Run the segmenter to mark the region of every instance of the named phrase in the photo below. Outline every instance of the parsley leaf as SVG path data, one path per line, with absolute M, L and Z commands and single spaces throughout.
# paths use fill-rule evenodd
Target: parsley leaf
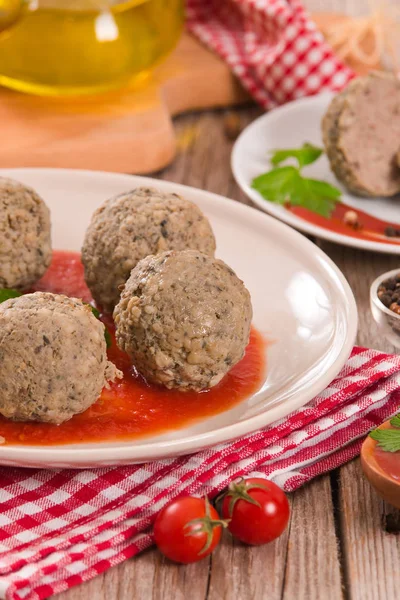
M 270 161 L 272 165 L 277 166 L 289 158 L 295 158 L 298 163 L 299 169 L 314 162 L 320 157 L 324 150 L 309 143 L 304 143 L 300 149 L 291 149 L 277 150 L 273 151 Z
M 106 347 L 109 348 L 112 346 L 112 339 L 111 334 L 108 328 L 105 325 L 105 333 Z
M 395 415 L 390 421 L 390 423 L 393 427 L 400 428 L 400 414 Z
M 371 438 L 378 442 L 378 446 L 383 450 L 389 452 L 395 452 L 400 450 L 400 430 L 394 429 L 376 429 L 369 434 Z
M 105 332 L 104 330 L 104 335 L 106 343 L 106 348 L 110 348 L 112 344 L 112 338 L 110 332 L 106 326 L 104 324 Z M 90 308 L 94 316 L 99 320 L 100 320 L 100 313 L 97 308 L 96 308 L 90 304 L 87 304 Z
M 264 197 L 268 197 L 269 200 L 280 204 L 287 202 L 293 188 L 297 187 L 300 175 L 299 175 L 298 169 L 292 166 L 287 166 L 274 169 L 254 179 L 252 183 L 252 187 L 258 190 Z
M 100 319 L 100 313 L 98 309 L 93 306 L 89 304 L 87 305 L 90 307 L 93 314 L 97 319 Z
M 390 420 L 390 424 L 396 429 L 376 429 L 369 434 L 371 438 L 378 442 L 378 447 L 385 451 L 390 452 L 395 452 L 400 451 L 400 413 Z
M 303 177 L 297 168 L 290 166 L 284 166 L 272 170 L 254 179 L 251 186 L 258 191 L 264 198 L 272 202 L 283 204 L 290 202 L 292 206 L 301 206 L 325 217 L 329 217 L 333 212 L 336 202 L 340 201 L 341 194 L 340 190 L 326 182 Z
M 4 302 L 9 299 L 18 297 L 22 295 L 19 291 L 12 289 L 0 289 L 0 303 Z
M 302 167 L 314 163 L 321 155 L 324 150 L 309 143 L 304 143 L 300 149 L 285 149 L 272 151 L 271 163 L 275 168 L 253 179 L 252 185 L 266 200 L 281 204 L 289 204 L 293 206 L 300 206 L 329 219 L 334 209 L 336 203 L 340 201 L 341 191 L 327 182 L 303 177 L 301 171 Z M 290 157 L 296 159 L 298 166 L 279 166 Z

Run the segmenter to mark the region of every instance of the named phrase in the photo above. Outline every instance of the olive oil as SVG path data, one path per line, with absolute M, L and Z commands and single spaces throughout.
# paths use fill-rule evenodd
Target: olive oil
M 0 84 L 25 92 L 47 95 L 94 93 L 120 86 L 135 78 L 142 77 L 173 48 L 179 37 L 183 23 L 183 0 L 126 0 L 122 2 L 111 0 L 21 0 L 0 0 Z

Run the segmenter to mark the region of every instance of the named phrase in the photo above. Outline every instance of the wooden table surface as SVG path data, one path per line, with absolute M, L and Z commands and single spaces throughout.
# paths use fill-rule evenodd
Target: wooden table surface
M 363 476 L 358 459 L 316 480 L 290 495 L 291 519 L 287 532 L 275 543 L 262 547 L 250 548 L 242 546 L 227 535 L 211 557 L 191 566 L 179 566 L 166 562 L 157 551 L 152 549 L 85 584 L 59 595 L 59 600 L 258 600 L 394 600 L 400 597 L 400 513 L 380 500 Z M 156 176 L 162 179 L 178 182 L 214 192 L 248 203 L 233 179 L 230 168 L 231 141 L 227 134 L 227 115 L 233 111 L 211 111 L 178 117 L 175 122 L 179 138 L 179 153 L 173 164 Z M 346 276 L 355 294 L 359 311 L 358 344 L 391 352 L 395 350 L 380 337 L 370 312 L 368 296 L 370 283 L 380 273 L 399 266 L 399 259 L 394 256 L 375 254 L 343 247 L 319 240 L 314 241 L 332 258 Z M 313 10 L 345 9 L 354 14 L 365 9 L 366 0 L 307 0 L 306 5 Z M 261 113 L 255 106 L 234 111 L 243 127 Z

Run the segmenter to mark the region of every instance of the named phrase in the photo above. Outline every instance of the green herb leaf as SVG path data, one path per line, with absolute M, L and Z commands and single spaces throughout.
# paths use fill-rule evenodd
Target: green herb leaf
M 370 437 L 376 441 L 378 446 L 383 450 L 387 452 L 393 452 L 400 451 L 400 429 L 380 429 L 378 428 L 370 433 Z
M 326 182 L 308 178 L 304 178 L 296 168 L 292 166 L 287 166 L 274 169 L 254 179 L 251 186 L 258 191 L 265 199 L 276 203 L 283 204 L 287 202 L 294 206 L 301 206 L 325 217 L 330 217 L 334 209 L 335 205 L 340 199 L 341 193 L 339 189 Z
M 395 416 L 390 420 L 390 424 L 394 427 L 400 428 L 400 414 L 399 414 Z
M 323 149 L 305 142 L 300 149 L 289 149 L 277 150 L 272 153 L 271 162 L 276 168 L 255 178 L 252 182 L 252 187 L 258 191 L 266 200 L 281 204 L 289 203 L 293 206 L 300 206 L 329 219 L 334 209 L 336 203 L 340 201 L 341 191 L 327 182 L 303 177 L 301 173 L 301 168 L 314 162 L 322 155 Z M 290 157 L 297 160 L 298 168 L 293 166 L 278 166 Z
M 299 178 L 301 177 L 297 169 L 291 165 L 274 169 L 254 179 L 251 186 L 256 189 L 267 199 L 273 202 L 281 204 L 287 202 L 290 198 L 292 190 L 298 186 Z
M 110 332 L 106 326 L 105 327 L 105 336 L 106 344 L 107 348 L 110 348 L 112 345 L 112 338 Z
M 300 177 L 300 182 L 297 190 L 294 191 L 294 197 L 291 197 L 291 202 L 294 206 L 296 204 L 308 209 L 327 218 L 331 216 L 336 204 L 339 200 L 341 193 L 338 189 L 323 181 L 305 178 Z
M 22 295 L 19 291 L 12 289 L 0 289 L 0 303 L 4 302 L 9 299 L 18 297 Z
M 94 316 L 98 319 L 100 319 L 100 311 L 99 313 L 98 309 L 91 305 L 87 305 L 90 306 L 92 312 Z
M 104 334 L 107 348 L 110 348 L 112 344 L 112 338 L 110 332 L 106 326 L 104 325 L 105 330 Z M 100 320 L 100 313 L 97 308 L 96 308 L 90 304 L 87 304 L 90 308 L 94 316 L 99 320 Z
M 309 143 L 304 143 L 300 149 L 286 149 L 273 151 L 270 161 L 272 165 L 277 166 L 289 158 L 295 158 L 297 161 L 300 169 L 304 166 L 311 164 L 319 158 L 323 152 L 323 149 L 315 146 Z

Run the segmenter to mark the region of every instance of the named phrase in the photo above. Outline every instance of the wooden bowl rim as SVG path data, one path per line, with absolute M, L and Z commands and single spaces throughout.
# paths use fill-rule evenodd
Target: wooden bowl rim
M 392 477 L 383 469 L 380 466 L 376 460 L 374 450 L 377 446 L 377 442 L 368 435 L 364 441 L 362 445 L 360 454 L 361 458 L 362 466 L 365 473 L 365 464 L 373 471 L 375 475 L 382 477 L 391 483 L 394 484 L 400 488 L 400 480 L 397 480 Z M 383 422 L 379 427 L 381 429 L 386 429 L 390 427 L 390 420 Z

